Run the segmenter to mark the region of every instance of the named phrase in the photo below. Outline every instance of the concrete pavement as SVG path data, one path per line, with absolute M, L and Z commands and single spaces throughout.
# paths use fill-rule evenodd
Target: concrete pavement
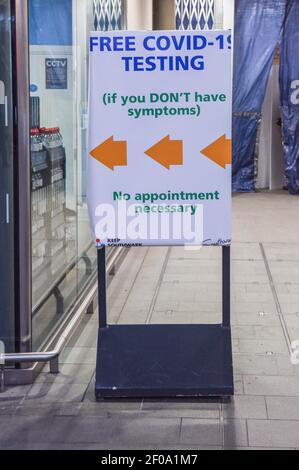
M 292 365 L 290 355 L 292 342 L 299 339 L 299 199 L 283 192 L 236 195 L 233 200 L 232 297 L 232 322 L 236 395 L 231 403 L 219 400 L 145 400 L 95 403 L 94 395 L 94 378 L 96 354 L 97 316 L 85 320 L 62 354 L 60 375 L 54 378 L 45 371 L 32 386 L 12 388 L 0 397 L 0 449 L 200 449 L 299 448 L 299 366 Z M 177 248 L 131 249 L 109 289 L 109 318 L 111 323 L 212 323 L 220 321 L 221 301 L 221 250 L 217 248 L 205 248 L 193 253 Z

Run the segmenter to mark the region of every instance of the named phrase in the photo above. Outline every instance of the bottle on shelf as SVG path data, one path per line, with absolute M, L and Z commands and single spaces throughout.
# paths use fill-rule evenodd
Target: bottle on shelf
M 42 150 L 43 148 L 43 143 L 41 137 L 40 132 L 38 128 L 35 128 L 31 129 L 30 137 L 31 147 L 31 152 L 38 152 Z

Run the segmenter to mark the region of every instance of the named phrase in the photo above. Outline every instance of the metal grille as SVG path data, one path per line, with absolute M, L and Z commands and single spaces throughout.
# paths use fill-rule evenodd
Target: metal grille
M 94 4 L 94 26 L 95 30 L 103 31 L 116 30 L 121 30 L 123 25 L 122 26 L 123 10 L 123 0 L 93 0 Z
M 215 21 L 215 0 L 175 0 L 176 6 L 176 26 L 178 30 L 208 30 L 213 29 Z

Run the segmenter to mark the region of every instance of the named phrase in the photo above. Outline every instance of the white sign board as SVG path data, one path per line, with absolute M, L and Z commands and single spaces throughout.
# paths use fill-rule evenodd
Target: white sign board
M 229 31 L 185 31 L 128 32 L 92 32 L 90 39 L 90 81 L 88 195 L 90 217 L 97 245 L 125 246 L 178 245 L 229 245 L 231 241 L 231 87 L 231 35 Z

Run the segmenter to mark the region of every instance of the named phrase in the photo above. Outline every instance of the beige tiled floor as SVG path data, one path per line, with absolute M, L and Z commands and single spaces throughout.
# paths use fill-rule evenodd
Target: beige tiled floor
M 0 448 L 115 449 L 156 449 L 299 448 L 299 366 L 292 365 L 290 359 L 291 342 L 299 338 L 299 199 L 284 192 L 238 195 L 233 199 L 232 293 L 232 325 L 236 396 L 230 403 L 223 400 L 144 400 L 94 403 L 94 379 L 97 327 L 97 316 L 85 320 L 79 331 L 71 340 L 61 358 L 61 374 L 54 378 L 45 371 L 33 386 L 11 389 L 0 397 Z M 215 323 L 221 320 L 221 282 L 220 275 L 221 251 L 217 248 L 205 248 L 193 253 L 177 248 L 132 249 L 109 288 L 109 319 L 111 323 Z

